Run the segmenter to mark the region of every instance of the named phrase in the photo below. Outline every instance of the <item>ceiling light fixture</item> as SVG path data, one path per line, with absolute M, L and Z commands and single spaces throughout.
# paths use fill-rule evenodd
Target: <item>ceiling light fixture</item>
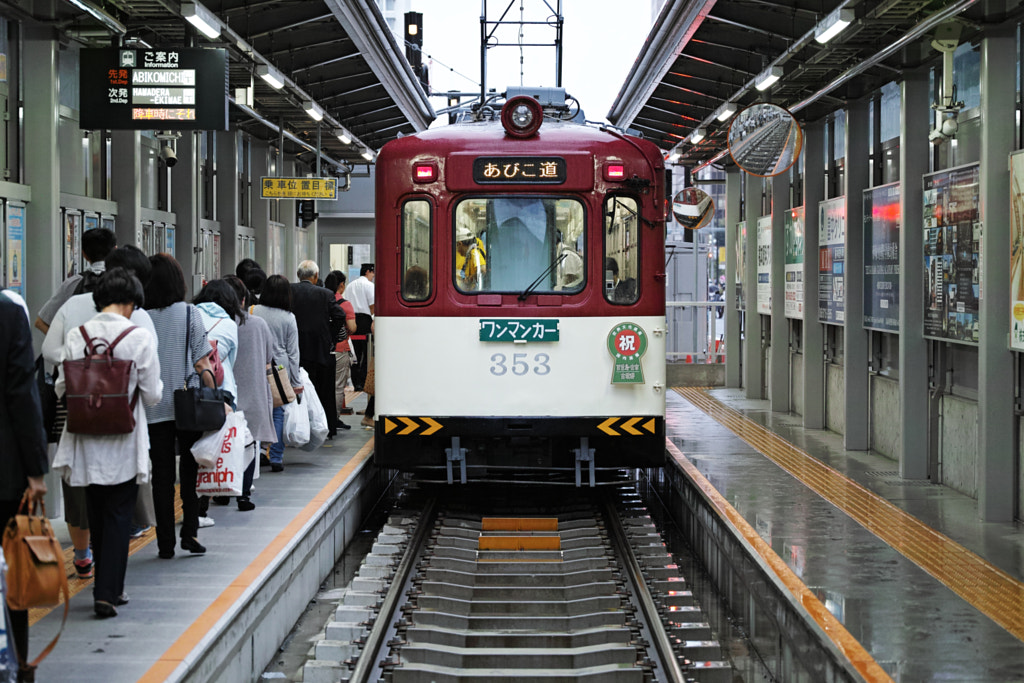
M 221 32 L 219 19 L 209 10 L 199 3 L 193 2 L 184 2 L 181 6 L 182 16 L 199 31 L 208 38 L 212 40 L 218 38 Z
M 302 106 L 311 119 L 315 121 L 319 121 L 323 119 L 323 111 L 321 107 L 311 100 L 304 100 Z
M 770 87 L 782 77 L 784 72 L 783 67 L 779 66 L 772 66 L 759 74 L 755 80 L 755 88 L 759 91 L 764 91 Z
M 342 144 L 349 145 L 352 143 L 352 139 L 348 133 L 344 128 L 339 128 L 336 132 L 336 136 Z
M 280 91 L 284 86 L 284 78 L 283 74 L 267 64 L 256 64 L 256 74 L 262 78 L 265 82 L 275 89 Z
M 698 127 L 691 135 L 690 138 L 690 143 L 696 144 L 703 140 L 706 136 L 706 128 L 702 127 Z
M 361 155 L 361 156 L 368 161 L 373 161 L 375 155 L 373 151 L 368 148 L 365 148 Z
M 840 33 L 854 21 L 855 14 L 853 9 L 837 8 L 828 15 L 819 23 L 815 26 L 815 41 L 821 44 L 825 44 Z
M 720 107 L 716 113 L 716 119 L 721 122 L 725 122 L 735 114 L 738 108 L 737 103 L 727 102 Z

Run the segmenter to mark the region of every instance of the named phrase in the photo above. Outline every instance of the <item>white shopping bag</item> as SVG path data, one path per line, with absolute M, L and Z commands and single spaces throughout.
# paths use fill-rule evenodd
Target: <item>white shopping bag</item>
M 282 438 L 285 446 L 292 447 L 304 446 L 310 439 L 310 425 L 307 408 L 296 401 L 284 405 Z
M 196 491 L 197 495 L 218 495 L 241 496 L 244 470 L 244 435 L 246 427 L 244 416 L 241 412 L 237 411 L 227 415 L 224 428 L 218 433 L 221 437 L 221 445 L 218 459 L 209 467 L 200 467 L 198 471 Z
M 226 419 L 224 427 L 220 430 L 205 432 L 203 436 L 195 442 L 191 449 L 192 455 L 199 467 L 213 467 L 220 454 L 223 441 L 222 432 L 229 427 Z
M 300 367 L 300 377 L 304 387 L 301 400 L 307 411 L 310 424 L 310 437 L 307 443 L 299 447 L 303 450 L 312 451 L 322 446 L 326 439 L 328 432 L 327 416 L 309 377 L 305 369 Z

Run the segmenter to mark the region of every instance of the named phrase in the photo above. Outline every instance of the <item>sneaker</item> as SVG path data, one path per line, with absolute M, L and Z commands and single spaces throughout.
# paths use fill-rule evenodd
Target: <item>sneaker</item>
M 91 558 L 88 559 L 80 560 L 74 560 L 74 565 L 78 579 L 86 579 L 93 578 L 94 574 L 94 560 Z
M 134 539 L 139 538 L 146 534 L 152 527 L 147 525 L 145 526 L 137 526 L 132 528 L 130 532 L 130 538 Z
M 204 528 L 211 527 L 215 525 L 215 521 L 213 518 L 206 516 L 198 516 L 198 528 Z

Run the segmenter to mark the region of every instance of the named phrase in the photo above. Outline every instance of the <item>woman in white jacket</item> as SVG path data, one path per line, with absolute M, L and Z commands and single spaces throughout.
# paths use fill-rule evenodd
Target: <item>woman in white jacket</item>
M 71 486 L 86 486 L 87 507 L 95 562 L 94 609 L 99 618 L 117 616 L 116 606 L 129 602 L 124 590 L 132 519 L 138 485 L 149 480 L 149 439 L 145 408 L 159 403 L 163 390 L 154 337 L 148 330 L 136 326 L 114 347 L 114 358 L 135 362 L 129 381 L 129 393 L 140 392 L 134 409 L 135 429 L 129 434 L 96 436 L 63 432 L 53 466 Z M 143 288 L 138 279 L 124 268 L 115 268 L 104 273 L 92 295 L 98 314 L 82 326 L 93 340 L 112 341 L 133 325 L 128 318 L 144 301 Z M 79 327 L 68 331 L 62 354 L 61 361 L 84 358 L 86 344 Z M 62 371 L 55 386 L 58 397 L 65 393 L 65 378 Z

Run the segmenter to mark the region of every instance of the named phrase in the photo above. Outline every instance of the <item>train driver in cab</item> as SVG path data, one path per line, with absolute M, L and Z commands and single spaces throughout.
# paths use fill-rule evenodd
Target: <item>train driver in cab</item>
M 465 291 L 478 291 L 483 289 L 483 279 L 486 272 L 486 254 L 482 242 L 475 235 L 464 218 L 460 216 L 457 223 L 456 236 L 457 257 L 456 261 L 457 277 L 459 288 Z

